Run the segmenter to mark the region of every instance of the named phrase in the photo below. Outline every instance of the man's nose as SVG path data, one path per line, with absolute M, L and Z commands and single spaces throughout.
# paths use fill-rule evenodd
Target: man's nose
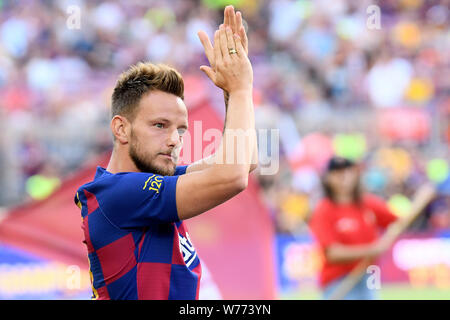
M 177 146 L 180 142 L 180 136 L 178 132 L 178 130 L 173 130 L 169 136 L 168 141 L 168 145 L 173 147 Z

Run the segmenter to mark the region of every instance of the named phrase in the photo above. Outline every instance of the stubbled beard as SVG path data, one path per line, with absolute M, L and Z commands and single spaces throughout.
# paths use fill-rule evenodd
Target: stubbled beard
M 159 175 L 166 176 L 173 176 L 175 171 L 176 165 L 174 164 L 172 169 L 160 168 L 152 164 L 152 159 L 147 159 L 138 153 L 139 147 L 136 142 L 136 140 L 132 138 L 132 142 L 130 143 L 129 150 L 129 155 L 135 165 L 141 172 L 152 173 Z

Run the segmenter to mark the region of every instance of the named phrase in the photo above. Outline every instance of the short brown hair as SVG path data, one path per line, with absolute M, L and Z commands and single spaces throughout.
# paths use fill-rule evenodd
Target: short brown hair
M 153 64 L 149 62 L 140 62 L 131 67 L 120 75 L 113 92 L 112 97 L 111 116 L 122 115 L 126 117 L 131 121 L 134 120 L 135 112 L 142 96 L 151 91 L 158 90 L 176 95 L 184 100 L 184 83 L 180 73 L 170 66 L 163 64 Z

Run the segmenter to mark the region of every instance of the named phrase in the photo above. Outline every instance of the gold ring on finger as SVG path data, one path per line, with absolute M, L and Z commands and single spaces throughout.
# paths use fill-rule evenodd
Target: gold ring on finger
M 229 48 L 229 54 L 231 55 L 232 54 L 236 54 L 237 52 L 238 51 L 234 48 Z

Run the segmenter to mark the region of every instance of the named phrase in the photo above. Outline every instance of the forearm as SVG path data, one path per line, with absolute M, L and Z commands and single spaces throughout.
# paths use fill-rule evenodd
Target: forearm
M 251 172 L 257 168 L 259 159 L 258 156 L 258 146 L 256 136 L 255 137 L 254 148 L 253 148 L 251 164 L 250 167 L 249 172 Z M 228 109 L 228 104 L 229 96 L 228 92 L 224 91 L 224 93 L 226 112 Z M 224 131 L 227 127 L 227 123 L 226 118 L 225 116 L 224 129 Z
M 257 168 L 258 164 L 258 147 L 256 139 L 256 136 L 253 150 L 252 155 L 251 163 L 250 167 L 249 172 L 251 172 Z M 223 91 L 224 93 L 224 98 L 226 114 L 225 115 L 224 127 L 223 131 L 224 131 L 228 128 L 227 125 L 228 103 L 229 105 L 229 94 L 227 91 Z
M 192 163 L 187 167 L 186 173 L 189 173 L 197 171 L 204 170 L 209 168 L 214 164 L 215 160 L 215 154 L 213 154 L 209 156 Z M 258 150 L 257 143 L 255 143 L 254 146 L 254 150 L 252 154 L 252 159 L 249 171 L 250 172 L 254 171 L 258 166 Z
M 252 163 L 256 142 L 256 137 L 252 96 L 251 88 L 248 90 L 243 90 L 230 93 L 225 121 L 226 125 L 221 143 L 217 151 L 213 156 L 214 160 L 213 165 L 222 164 L 232 165 L 236 170 L 243 170 L 248 173 Z
M 326 249 L 326 257 L 330 262 L 335 263 L 344 263 L 362 259 L 365 258 L 372 258 L 376 256 L 374 249 L 374 244 L 350 245 L 334 244 Z
M 208 169 L 215 163 L 216 159 L 216 154 L 220 154 L 220 151 L 223 147 L 223 141 L 221 141 L 219 146 L 214 154 L 199 160 L 189 165 L 186 172 L 191 172 Z M 251 172 L 257 168 L 258 164 L 258 148 L 257 143 L 255 138 L 250 167 L 249 172 Z M 228 106 L 229 102 L 229 96 L 228 92 L 224 91 L 224 95 L 225 109 L 226 110 L 225 115 L 223 133 L 225 132 L 225 129 L 229 128 L 227 125 Z

